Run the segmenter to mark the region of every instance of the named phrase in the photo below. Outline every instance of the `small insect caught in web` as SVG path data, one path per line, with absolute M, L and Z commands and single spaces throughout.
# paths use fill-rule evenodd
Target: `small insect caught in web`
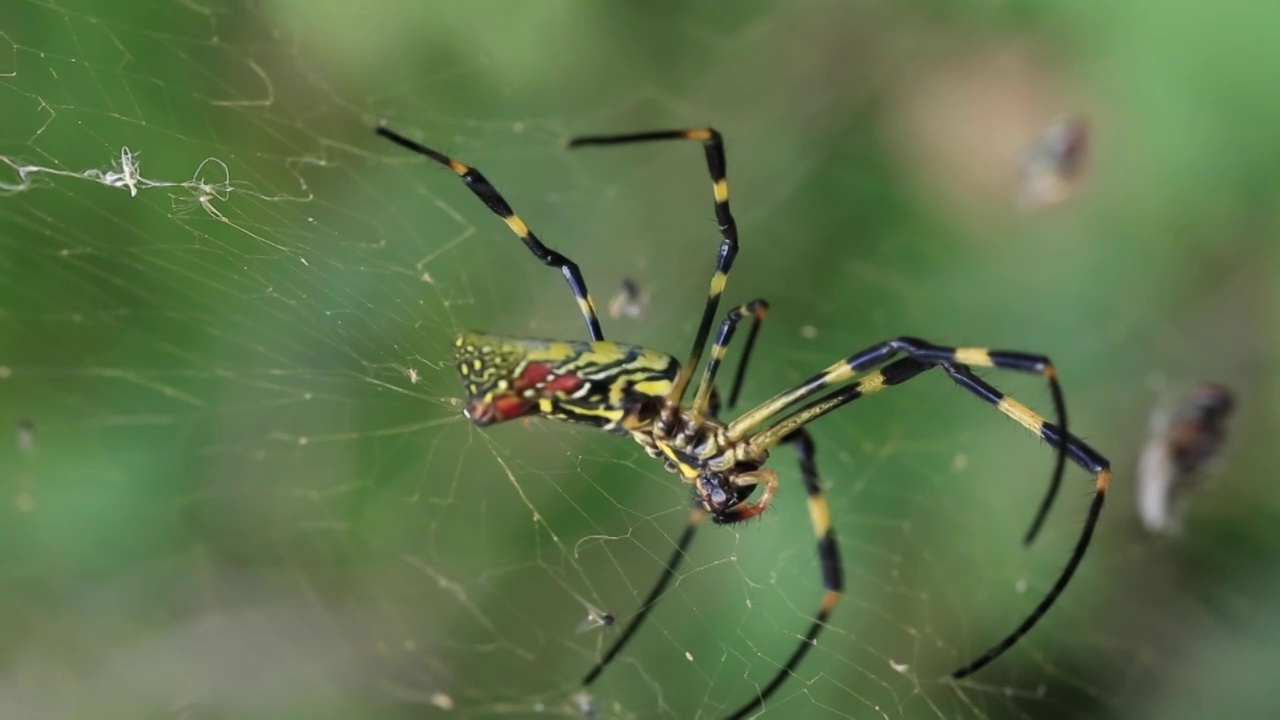
M 1219 469 L 1221 451 L 1227 437 L 1227 422 L 1235 406 L 1233 393 L 1221 384 L 1206 382 L 1199 385 L 1180 401 L 1173 412 L 1158 411 L 1153 414 L 1151 436 L 1140 458 L 1137 475 L 1137 504 L 1139 516 L 1145 528 L 1155 534 L 1178 535 L 1182 529 L 1182 516 L 1186 511 L 1188 497 L 1203 486 L 1205 480 Z
M 1042 131 L 1023 151 L 1018 187 L 1020 209 L 1031 212 L 1045 210 L 1065 202 L 1078 188 L 1083 177 L 1090 136 L 1090 122 L 1086 116 L 1080 115 L 1059 120 Z
M 591 694 L 584 690 L 576 694 L 572 698 L 581 716 L 584 720 L 592 720 L 598 716 L 598 709 L 595 698 Z
M 618 293 L 611 298 L 608 307 L 609 316 L 616 319 L 622 317 L 639 318 L 649 303 L 649 295 L 647 291 L 643 291 L 635 281 L 629 278 L 624 278 Z
M 615 624 L 616 618 L 611 614 L 601 610 L 575 593 L 572 593 L 579 603 L 586 609 L 587 615 L 579 624 L 576 629 L 576 633 L 585 633 L 601 627 L 610 627 Z

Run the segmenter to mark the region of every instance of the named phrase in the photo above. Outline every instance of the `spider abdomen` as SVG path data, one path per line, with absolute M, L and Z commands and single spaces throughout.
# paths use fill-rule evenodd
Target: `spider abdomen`
M 456 364 L 468 391 L 466 415 L 476 424 L 486 425 L 532 414 L 609 429 L 638 427 L 650 422 L 671 387 L 681 365 L 672 355 L 640 346 L 608 342 L 565 341 L 516 337 L 465 331 L 455 341 Z

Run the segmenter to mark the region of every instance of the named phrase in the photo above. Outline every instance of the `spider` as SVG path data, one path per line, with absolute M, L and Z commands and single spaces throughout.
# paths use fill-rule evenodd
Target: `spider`
M 710 173 L 721 242 L 710 288 L 690 353 L 683 365 L 672 355 L 649 348 L 605 341 L 597 313 L 578 265 L 541 241 L 478 170 L 381 126 L 377 134 L 451 169 L 486 206 L 501 218 L 537 259 L 563 273 L 586 323 L 591 341 L 531 339 L 476 332 L 461 332 L 455 343 L 457 365 L 468 394 L 464 413 L 475 425 L 484 426 L 525 416 L 541 416 L 600 428 L 632 439 L 693 487 L 694 510 L 659 578 L 630 622 L 581 681 L 585 692 L 636 633 L 675 575 L 699 527 L 708 518 L 717 525 L 738 523 L 766 512 L 778 489 L 777 473 L 766 466 L 771 450 L 782 443 L 794 447 L 807 496 L 824 591 L 815 617 L 794 651 L 767 682 L 729 717 L 741 718 L 760 709 L 794 672 L 819 637 L 842 594 L 844 578 L 839 549 L 817 469 L 815 444 L 806 425 L 862 397 L 905 382 L 937 366 L 958 385 L 1057 448 L 1052 481 L 1023 542 L 1032 542 L 1053 502 L 1068 458 L 1095 476 L 1095 488 L 1087 519 L 1066 565 L 1046 595 L 1012 632 L 949 676 L 957 680 L 974 673 L 1008 650 L 1044 616 L 1069 583 L 1085 554 L 1100 515 L 1111 474 L 1107 459 L 1067 431 L 1064 399 L 1053 363 L 1043 355 L 969 347 L 943 347 L 910 336 L 887 340 L 855 352 L 730 421 L 722 420 L 716 382 L 726 351 L 740 322 L 750 318 L 750 327 L 725 408 L 735 407 L 762 320 L 770 307 L 760 298 L 732 308 L 721 322 L 691 404 L 683 402 L 708 341 L 740 241 L 730 208 L 722 134 L 709 127 L 575 138 L 570 148 L 683 139 L 702 143 Z M 971 366 L 993 367 L 1041 375 L 1050 387 L 1057 423 L 1052 423 L 975 375 Z

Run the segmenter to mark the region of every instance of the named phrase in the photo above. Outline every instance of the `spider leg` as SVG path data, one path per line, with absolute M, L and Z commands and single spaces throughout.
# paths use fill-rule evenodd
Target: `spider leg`
M 1041 436 L 1067 454 L 1072 460 L 1095 476 L 1095 491 L 1084 526 L 1066 566 L 1043 599 L 1015 629 L 977 658 L 951 673 L 952 679 L 961 679 L 977 671 L 1001 655 L 1026 634 L 1047 612 L 1064 590 L 1084 557 L 1099 519 L 1111 476 L 1109 462 L 1085 443 L 1055 426 L 1040 419 L 1035 413 L 974 375 L 963 365 L 943 365 L 944 369 L 959 384 L 1001 408 L 1010 407 L 1028 420 L 1025 424 L 1030 430 L 1039 420 Z
M 931 360 L 927 352 L 924 359 L 916 359 L 913 352 L 909 357 L 898 360 L 850 385 L 837 389 L 799 409 L 776 424 L 750 438 L 749 446 L 759 451 L 787 440 L 789 436 L 809 423 L 860 397 L 909 380 L 934 365 L 938 365 L 960 386 L 992 405 L 1056 447 L 1075 463 L 1095 476 L 1095 490 L 1085 523 L 1066 565 L 1046 595 L 1015 629 L 977 658 L 951 673 L 952 679 L 961 679 L 977 671 L 1001 655 L 1029 631 L 1045 614 L 1065 589 L 1086 553 L 1101 513 L 1111 475 L 1109 462 L 1083 441 L 1066 433 L 1060 426 L 1047 422 L 1033 411 L 974 375 L 966 365 L 954 362 Z M 955 357 L 977 358 L 975 349 L 951 350 Z
M 718 388 L 713 385 L 708 400 L 708 416 L 719 420 L 722 409 L 734 409 L 737 405 L 741 388 L 744 382 L 748 364 L 753 354 L 764 313 L 760 312 L 758 316 L 753 319 L 741 359 L 738 366 L 727 402 L 722 403 Z
M 585 690 L 591 685 L 631 639 L 662 596 L 681 565 L 699 527 L 707 515 L 702 509 L 695 509 L 655 584 L 642 603 L 640 609 L 583 679 L 582 685 Z M 769 307 L 765 300 L 756 300 L 738 307 L 730 315 L 738 314 L 731 324 L 727 316 L 710 361 L 717 363 L 723 359 L 724 351 L 732 338 L 734 326 L 746 315 L 752 315 L 753 322 L 736 375 L 729 401 L 730 409 L 735 404 L 755 342 L 761 320 Z M 720 396 L 714 385 L 714 373 L 711 381 L 706 410 L 711 418 L 718 418 L 720 410 Z M 726 334 L 725 325 L 731 326 Z
M 627 134 L 574 137 L 569 143 L 570 148 L 595 145 L 612 145 L 675 139 L 688 139 L 702 142 L 713 185 L 716 217 L 722 240 L 706 303 L 688 360 L 682 367 L 667 398 L 668 412 L 673 414 L 680 404 L 689 383 L 699 363 L 710 333 L 716 312 L 739 246 L 736 223 L 730 211 L 726 171 L 726 160 L 721 133 L 711 128 L 664 130 Z
M 692 408 L 694 415 L 703 416 L 708 414 L 710 399 L 716 378 L 728 346 L 732 340 L 738 323 L 749 315 L 752 319 L 752 326 L 730 397 L 729 404 L 734 405 L 753 348 L 760 324 L 769 308 L 767 301 L 759 298 L 736 307 L 725 316 L 714 344 L 703 376 L 698 386 Z
M 722 409 L 722 404 L 718 388 L 713 386 L 708 401 L 708 415 L 713 418 L 718 418 Z
M 737 405 L 740 391 L 744 381 L 749 361 L 752 355 L 763 318 L 763 313 L 754 318 L 744 348 L 742 358 L 738 366 L 730 392 L 727 404 L 727 409 L 734 409 Z
M 673 551 L 667 560 L 663 570 L 654 586 L 641 604 L 638 612 L 634 615 L 620 634 L 583 678 L 582 685 L 584 689 L 589 688 L 603 671 L 632 638 L 664 593 L 686 556 L 686 552 L 707 513 L 700 509 L 695 509 L 692 514 Z
M 810 517 L 817 542 L 817 552 L 821 569 L 824 592 L 817 614 L 796 648 L 771 679 L 757 692 L 756 696 L 730 715 L 731 719 L 743 718 L 760 708 L 793 673 L 813 646 L 842 595 L 844 579 L 838 544 L 831 525 L 829 507 L 823 494 L 815 460 L 816 451 L 813 440 L 806 430 L 800 428 L 781 441 L 795 445 L 804 484 L 807 492 Z
M 1058 492 L 1070 448 L 1065 447 L 1056 439 L 1041 431 L 1044 425 L 1068 438 L 1065 402 L 1055 368 L 1048 357 L 1029 353 L 969 347 L 960 348 L 937 346 L 916 338 L 901 337 L 874 345 L 841 360 L 797 386 L 778 395 L 730 423 L 727 433 L 731 440 L 741 439 L 753 428 L 790 406 L 836 384 L 846 381 L 901 354 L 932 364 L 972 365 L 999 368 L 1042 375 L 1048 383 L 1057 419 L 1056 425 L 1048 425 L 1038 415 L 1019 403 L 998 393 L 997 406 L 1003 413 L 1039 435 L 1057 450 L 1052 480 L 1023 542 L 1028 544 L 1034 540 Z M 779 441 L 790 428 L 769 429 L 752 443 L 764 442 L 766 447 Z M 971 386 L 957 379 L 960 385 L 983 399 L 990 399 Z
M 585 281 L 577 264 L 557 251 L 543 244 L 539 239 L 517 215 L 502 196 L 479 171 L 450 158 L 446 155 L 407 138 L 385 127 L 377 127 L 377 134 L 403 147 L 448 167 L 461 177 L 470 190 L 493 212 L 505 222 L 537 259 L 549 266 L 558 268 L 563 273 L 584 317 L 592 340 L 601 342 L 604 338 L 599 319 Z

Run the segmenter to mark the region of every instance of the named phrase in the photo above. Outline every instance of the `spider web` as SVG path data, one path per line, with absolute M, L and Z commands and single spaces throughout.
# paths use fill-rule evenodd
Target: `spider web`
M 148 0 L 122 5 L 18 0 L 0 25 L 0 406 L 18 439 L 4 450 L 3 650 L 0 714 L 16 718 L 583 716 L 578 681 L 619 630 L 582 620 L 607 612 L 625 623 L 649 589 L 688 517 L 688 490 L 625 440 L 543 421 L 476 429 L 462 419 L 449 343 L 462 327 L 545 337 L 582 338 L 581 321 L 557 273 L 538 265 L 449 173 L 372 137 L 380 120 L 484 170 L 543 239 L 581 264 L 600 307 L 630 277 L 649 297 L 638 317 L 603 318 L 609 338 L 684 352 L 696 323 L 717 241 L 699 148 L 679 145 L 564 153 L 572 134 L 716 122 L 729 138 L 730 179 L 744 243 L 727 301 L 763 296 L 773 304 L 744 397 L 756 403 L 853 350 L 894 334 L 1049 351 L 1063 372 L 1075 429 L 1116 462 L 1118 487 L 1083 570 L 1050 615 L 1001 661 L 961 684 L 940 679 L 1009 631 L 1050 586 L 1077 535 L 1092 485 L 1077 469 L 1037 546 L 1018 546 L 1052 465 L 1047 449 L 940 378 L 920 379 L 814 425 L 849 591 L 810 656 L 767 706 L 766 717 L 1190 717 L 1206 707 L 1262 713 L 1277 587 L 1265 572 L 1277 542 L 1262 515 L 1277 491 L 1247 480 L 1262 463 L 1270 358 L 1274 251 L 1257 241 L 1274 220 L 1253 210 L 1246 177 L 1210 205 L 1192 203 L 1205 183 L 1238 177 L 1222 156 L 1173 146 L 1198 126 L 1159 125 L 1143 146 L 1162 181 L 1135 188 L 1135 167 L 1103 163 L 1080 209 L 1031 218 L 1016 212 L 1003 168 L 1016 166 L 1017 140 L 1082 103 L 1131 122 L 1165 116 L 1169 100 L 1074 90 L 1103 73 L 1029 50 L 1037 21 L 1014 14 L 927 18 L 851 5 L 743 6 L 726 15 L 686 6 L 668 13 L 525 3 L 482 9 L 450 4 L 236 3 Z M 784 484 L 772 511 L 744 528 L 706 528 L 650 622 L 592 690 L 597 717 L 719 717 L 747 700 L 795 648 L 820 599 L 817 558 L 790 450 L 773 458 Z M 1198 543 L 1158 544 L 1137 534 L 1128 477 L 1145 435 L 1153 371 L 1175 383 L 1213 373 L 1234 381 L 1243 404 L 1233 483 L 1207 502 Z M 1126 54 L 1139 21 L 1120 13 L 1103 43 L 1134 86 L 1151 70 Z M 1047 394 L 1032 380 L 994 375 L 993 382 L 1044 409 Z M 1153 243 L 1113 241 L 1162 233 L 1172 237 L 1162 265 L 1145 265 Z M 1277 118 L 1237 120 L 1241 146 Z M 1152 292 L 1132 292 L 1136 264 Z

